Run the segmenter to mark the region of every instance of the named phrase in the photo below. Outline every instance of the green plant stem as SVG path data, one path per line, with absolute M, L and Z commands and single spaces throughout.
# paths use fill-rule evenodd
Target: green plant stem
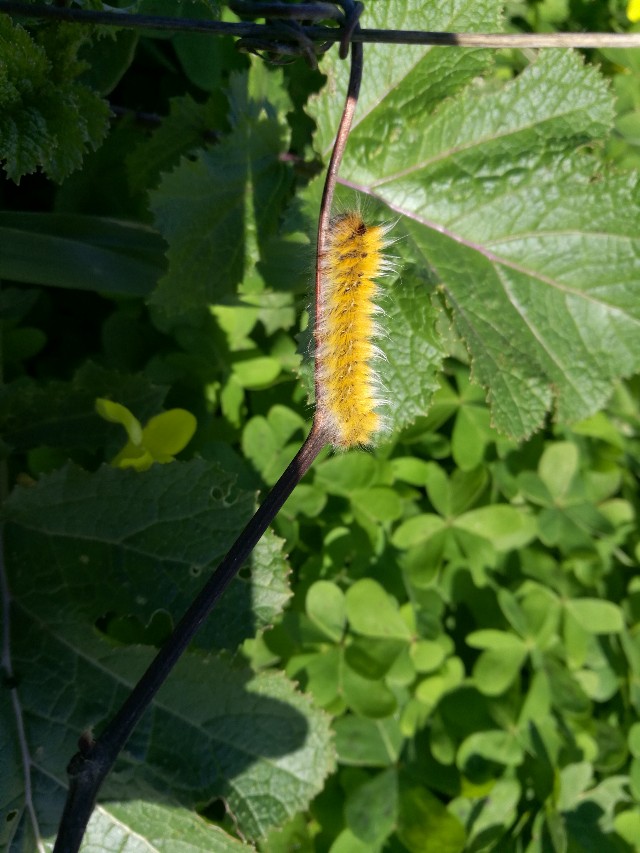
M 172 669 L 281 508 L 327 442 L 324 433 L 314 424 L 309 435 L 295 457 L 246 526 L 212 576 L 177 625 L 169 639 L 151 663 L 115 716 L 95 741 L 85 734 L 80 739 L 78 752 L 71 760 L 67 769 L 70 785 L 53 853 L 76 853 L 79 849 L 100 787 L 132 732 Z

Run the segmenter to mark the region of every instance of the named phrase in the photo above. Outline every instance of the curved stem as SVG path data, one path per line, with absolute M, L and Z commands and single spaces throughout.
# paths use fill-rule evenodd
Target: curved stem
M 351 44 L 351 66 L 347 93 L 344 107 L 328 167 L 322 198 L 319 217 L 317 237 L 315 279 L 315 307 L 314 316 L 316 320 L 322 313 L 322 262 L 325 255 L 331 216 L 331 210 L 338 174 L 353 121 L 362 79 L 363 67 L 363 44 Z M 316 341 L 315 386 L 316 404 L 319 396 L 318 375 L 318 354 L 317 337 L 318 331 L 316 327 L 314 334 Z M 359 31 L 356 27 L 354 34 Z

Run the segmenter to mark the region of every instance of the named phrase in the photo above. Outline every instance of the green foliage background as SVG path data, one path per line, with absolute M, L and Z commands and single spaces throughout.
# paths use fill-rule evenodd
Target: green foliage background
M 382 288 L 388 432 L 375 450 L 323 455 L 289 501 L 137 729 L 104 789 L 89 828 L 86 849 L 312 852 L 633 851 L 640 837 L 640 544 L 638 535 L 640 254 L 637 168 L 640 164 L 640 58 L 637 51 L 529 52 L 366 46 L 362 96 L 341 175 L 338 206 L 358 204 L 372 220 L 393 221 L 393 269 Z M 306 322 L 314 230 L 322 179 L 346 85 L 346 68 L 331 51 L 314 72 L 299 62 L 276 70 L 240 54 L 224 39 L 12 21 L 0 15 L 0 200 L 3 500 L 3 674 L 0 708 L 0 847 L 16 852 L 51 849 L 65 794 L 65 768 L 83 728 L 100 731 L 253 511 L 257 497 L 276 481 L 304 438 L 311 416 Z M 460 31 L 629 29 L 624 2 L 455 0 L 369 0 L 365 26 Z M 108 465 L 127 440 L 123 429 L 95 414 L 96 397 L 124 404 L 143 425 L 161 411 L 181 407 L 197 415 L 198 432 L 175 461 L 139 472 Z M 135 12 L 235 19 L 213 2 L 138 1 Z

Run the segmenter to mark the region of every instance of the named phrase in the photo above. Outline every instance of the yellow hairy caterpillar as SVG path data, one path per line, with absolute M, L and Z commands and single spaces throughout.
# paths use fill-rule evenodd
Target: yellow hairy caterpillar
M 379 352 L 373 341 L 377 331 L 375 315 L 379 310 L 375 302 L 377 289 L 375 279 L 389 267 L 382 253 L 387 244 L 386 237 L 389 225 L 367 226 L 358 212 L 346 212 L 331 220 L 325 251 L 321 260 L 316 326 L 316 414 L 333 445 L 342 448 L 369 444 L 382 425 L 381 418 L 377 410 L 382 401 L 378 397 L 378 385 L 373 363 Z

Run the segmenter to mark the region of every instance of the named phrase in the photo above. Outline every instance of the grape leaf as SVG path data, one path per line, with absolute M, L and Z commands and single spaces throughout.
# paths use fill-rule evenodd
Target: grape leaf
M 257 675 L 210 656 L 188 655 L 179 664 L 130 739 L 100 795 L 87 838 L 103 851 L 106 838 L 134 844 L 143 832 L 147 846 L 154 836 L 166 845 L 159 849 L 176 850 L 180 842 L 198 841 L 204 850 L 236 850 L 238 846 L 216 829 L 210 830 L 188 810 L 221 797 L 245 837 L 256 838 L 307 805 L 334 764 L 327 715 L 313 709 L 309 699 L 295 692 L 292 684 L 279 674 Z M 38 840 L 52 841 L 61 814 L 66 784 L 65 766 L 76 749 L 77 733 L 88 726 L 98 731 L 119 706 L 151 658 L 147 650 L 114 648 L 85 623 L 62 588 L 51 594 L 48 621 L 32 610 L 28 596 L 13 601 L 11 658 L 19 681 L 0 707 L 3 734 L 0 804 L 4 850 L 34 851 Z M 43 684 L 52 688 L 48 701 L 43 703 Z M 36 568 L 31 580 L 36 584 L 41 580 Z
M 8 654 L 16 676 L 12 701 L 3 703 L 6 738 L 2 739 L 1 825 L 14 850 L 34 849 L 34 837 L 50 838 L 60 817 L 65 783 L 64 770 L 80 731 L 88 726 L 100 731 L 149 661 L 149 650 L 115 644 L 94 626 L 107 611 L 148 620 L 161 609 L 177 616 L 202 582 L 202 570 L 225 551 L 253 508 L 253 495 L 235 489 L 231 478 L 203 460 L 152 467 L 145 475 L 104 467 L 92 474 L 69 466 L 28 487 L 15 489 L 5 506 L 7 577 L 12 599 Z M 254 839 L 306 806 L 333 765 L 327 719 L 281 675 L 258 675 L 215 658 L 192 654 L 180 664 L 133 735 L 105 789 L 88 838 L 108 837 L 134 844 L 138 831 L 171 849 L 170 839 L 194 837 L 204 848 L 204 827 L 193 816 L 177 814 L 166 826 L 162 815 L 181 806 L 191 809 L 214 798 L 223 798 L 243 834 Z M 237 579 L 198 636 L 197 645 L 206 650 L 216 643 L 232 648 L 280 612 L 288 596 L 280 541 L 268 534 L 253 554 L 252 581 Z M 214 834 L 207 849 L 235 849 Z M 32 790 L 24 788 L 25 772 Z
M 77 607 L 92 624 L 101 619 L 132 616 L 145 625 L 161 609 L 177 621 L 201 587 L 209 573 L 226 552 L 254 510 L 254 496 L 233 486 L 235 478 L 202 459 L 154 466 L 143 474 L 104 466 L 92 474 L 70 465 L 40 480 L 32 488 L 15 490 L 5 506 L 5 518 L 16 523 L 11 537 L 15 548 L 13 562 L 20 579 L 28 579 L 30 565 L 55 565 L 58 575 L 49 579 L 53 589 L 59 584 L 69 588 L 69 596 L 78 596 Z M 288 600 L 287 568 L 281 553 L 281 543 L 270 533 L 253 552 L 251 577 L 238 576 L 216 608 L 216 616 L 204 624 L 193 642 L 207 651 L 214 647 L 234 650 L 245 639 L 270 623 Z M 52 590 L 43 581 L 41 592 L 46 602 Z M 14 585 L 14 596 L 22 593 L 21 583 Z
M 524 437 L 540 426 L 551 409 L 562 422 L 585 418 L 605 402 L 613 380 L 640 368 L 638 277 L 638 187 L 635 177 L 608 174 L 588 148 L 605 136 L 612 124 L 612 98 L 600 74 L 570 51 L 543 51 L 519 76 L 500 87 L 493 81 L 480 81 L 467 69 L 454 78 L 458 86 L 466 73 L 468 85 L 434 109 L 429 87 L 417 70 L 427 61 L 436 78 L 439 53 L 408 49 L 401 53 L 401 67 L 383 60 L 366 47 L 363 92 L 341 172 L 342 181 L 358 193 L 383 202 L 400 218 L 397 227 L 414 253 L 414 261 L 430 269 L 458 334 L 469 349 L 474 379 L 486 388 L 495 426 L 516 437 Z M 444 15 L 464 12 L 465 4 L 407 2 L 390 7 L 379 4 L 372 9 L 376 25 L 396 27 L 406 14 L 429 29 L 446 29 Z M 319 124 L 319 144 L 325 154 L 332 141 L 325 107 L 320 100 L 311 105 Z M 324 66 L 333 87 L 344 86 L 344 78 L 329 60 Z M 489 14 L 498 4 L 473 4 L 473 14 Z M 415 381 L 423 385 L 422 362 L 414 365 Z M 423 300 L 434 296 L 434 285 L 424 288 Z

